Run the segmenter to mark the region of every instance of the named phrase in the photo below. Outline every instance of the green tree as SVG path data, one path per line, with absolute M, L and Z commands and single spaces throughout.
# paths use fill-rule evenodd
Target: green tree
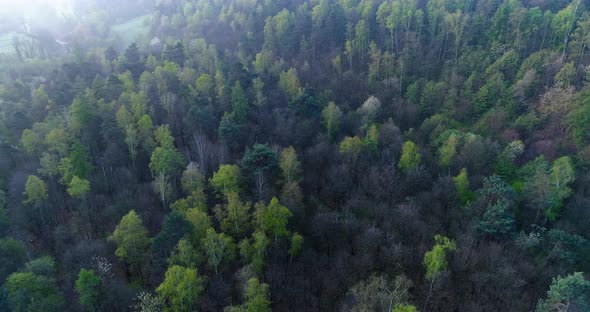
M 284 71 L 280 73 L 279 77 L 279 81 L 278 83 L 279 87 L 287 96 L 289 100 L 293 100 L 302 94 L 301 84 L 299 80 L 297 71 L 295 68 L 291 67 L 288 71 Z
M 13 273 L 7 279 L 5 284 L 6 286 L 8 303 L 13 312 L 34 312 L 38 311 L 57 312 L 63 311 L 64 301 L 63 297 L 56 286 L 55 281 L 52 277 L 37 275 L 31 272 L 25 272 L 21 273 Z
M 165 217 L 164 222 L 160 231 L 153 239 L 151 244 L 152 254 L 152 262 L 156 267 L 160 267 L 163 271 L 166 262 L 175 247 L 182 238 L 186 235 L 190 235 L 193 231 L 193 226 L 182 214 L 176 211 L 173 211 Z
M 351 159 L 355 159 L 361 154 L 364 145 L 362 141 L 358 136 L 350 137 L 346 136 L 340 144 L 339 146 L 339 150 L 341 154 Z
M 402 147 L 402 154 L 399 161 L 398 166 L 400 169 L 407 172 L 408 171 L 416 168 L 420 164 L 421 158 L 417 145 L 411 141 L 406 141 Z
M 185 193 L 190 195 L 195 192 L 203 192 L 205 189 L 205 177 L 204 175 L 195 163 L 190 163 L 185 170 L 182 175 L 181 180 L 181 185 L 182 189 Z
M 494 168 L 497 175 L 509 181 L 514 175 L 517 169 L 517 167 L 514 162 L 515 162 L 516 158 L 520 156 L 524 151 L 524 144 L 519 140 L 515 140 L 506 146 L 502 152 L 498 157 Z
M 547 217 L 550 221 L 554 221 L 558 216 L 563 204 L 563 200 L 567 198 L 571 195 L 572 191 L 569 185 L 575 181 L 575 172 L 571 158 L 566 155 L 555 160 L 551 168 L 550 177 L 550 182 L 552 186 L 551 195 L 551 204 L 546 208 L 545 213 Z
M 36 171 L 43 176 L 51 179 L 51 180 L 59 174 L 59 161 L 58 156 L 47 152 L 44 152 L 41 156 L 39 160 L 40 164 L 40 168 Z
M 25 203 L 34 205 L 38 207 L 47 200 L 48 196 L 46 184 L 41 179 L 34 175 L 30 175 L 27 180 L 25 186 L 25 190 L 24 194 L 26 197 Z
M 155 149 L 151 157 L 149 166 L 154 176 L 162 174 L 168 177 L 176 175 L 180 173 L 185 164 L 185 160 L 181 153 L 180 153 L 173 147 L 162 147 L 160 146 Z
M 457 135 L 453 133 L 448 138 L 444 144 L 439 148 L 439 164 L 444 168 L 449 168 L 451 164 L 452 158 L 456 155 L 459 142 L 459 139 Z
M 193 232 L 190 239 L 194 246 L 200 246 L 204 237 L 205 239 L 207 229 L 211 228 L 212 226 L 211 218 L 209 216 L 205 211 L 200 210 L 196 208 L 192 208 L 187 211 L 185 216 L 188 221 L 193 225 Z
M 154 137 L 156 142 L 160 147 L 167 148 L 172 148 L 174 145 L 174 139 L 171 132 L 169 125 L 160 125 L 155 129 L 154 133 Z
M 298 182 L 300 179 L 301 171 L 301 164 L 297 158 L 297 155 L 295 150 L 291 145 L 282 151 L 279 165 L 287 183 L 294 182 Z
M 417 310 L 415 306 L 411 305 L 398 304 L 396 305 L 395 305 L 392 312 L 417 312 Z
M 220 265 L 230 262 L 234 258 L 235 254 L 235 245 L 232 239 L 223 233 L 216 233 L 214 229 L 210 228 L 206 230 L 206 235 L 202 242 L 203 247 L 208 258 L 208 262 L 210 266 L 214 268 L 215 273 L 218 274 Z
M 155 144 L 153 137 L 153 124 L 152 120 L 149 115 L 143 115 L 137 122 L 137 136 L 140 143 L 144 150 L 148 152 L 152 152 Z
M 590 131 L 586 130 L 590 128 L 590 88 L 587 88 L 582 91 L 578 93 L 575 101 L 576 107 L 567 117 L 571 130 L 574 141 L 578 147 L 583 148 L 590 140 Z
M 260 231 L 256 231 L 252 236 L 253 240 L 252 249 L 253 250 L 252 257 L 252 263 L 254 270 L 260 274 L 262 274 L 264 270 L 265 261 L 266 257 L 266 251 L 268 246 L 270 242 L 264 232 Z
M 75 99 L 70 106 L 70 127 L 74 132 L 78 132 L 85 128 L 94 120 L 96 107 L 95 100 L 89 88 L 84 95 Z
M 288 252 L 291 258 L 292 258 L 297 255 L 302 251 L 303 247 L 303 240 L 304 242 L 303 236 L 297 233 L 293 233 L 292 237 L 291 235 L 291 240 L 290 247 Z
M 35 155 L 39 149 L 40 147 L 40 140 L 36 133 L 30 129 L 25 129 L 22 133 L 21 140 L 21 144 L 25 152 L 29 155 Z
M 68 186 L 67 191 L 69 195 L 75 198 L 84 198 L 91 188 L 90 183 L 88 180 L 74 176 Z
M 331 101 L 322 111 L 322 118 L 323 124 L 330 138 L 334 138 L 339 129 L 342 113 L 339 107 L 335 103 Z
M 586 280 L 582 272 L 577 272 L 564 277 L 559 276 L 553 279 L 553 281 L 547 293 L 547 299 L 539 299 L 535 312 L 563 311 L 586 311 L 590 310 L 590 281 Z
M 423 261 L 423 264 L 426 270 L 426 279 L 430 281 L 429 292 L 424 304 L 424 310 L 425 310 L 431 295 L 434 282 L 439 275 L 448 269 L 448 263 L 447 258 L 449 253 L 457 249 L 455 242 L 446 237 L 437 234 L 434 238 L 435 240 L 435 244 L 431 250 L 425 253 Z
M 515 228 L 515 218 L 510 206 L 506 201 L 501 200 L 493 204 L 489 205 L 483 217 L 477 224 L 477 228 L 485 235 L 493 236 L 499 238 L 505 237 L 513 232 Z
M 271 310 L 270 292 L 267 284 L 261 283 L 255 278 L 251 278 L 248 282 L 246 293 L 245 312 L 270 312 Z
M 211 97 L 215 83 L 211 76 L 205 73 L 206 74 L 201 74 L 197 80 L 196 81 L 196 90 L 207 97 Z
M 246 121 L 248 112 L 248 102 L 246 98 L 242 87 L 237 80 L 232 88 L 231 100 L 232 98 L 232 112 L 239 123 L 242 123 Z
M 274 196 L 267 207 L 263 205 L 259 205 L 258 209 L 256 212 L 259 228 L 269 235 L 274 237 L 276 242 L 279 237 L 284 237 L 289 235 L 289 231 L 287 228 L 288 221 L 292 214 L 286 207 L 280 204 L 279 200 Z
M 86 178 L 89 176 L 93 169 L 91 162 L 89 153 L 87 147 L 78 141 L 75 141 L 72 145 L 68 158 L 70 162 L 73 176 L 77 176 L 81 178 Z
M 201 254 L 192 244 L 188 239 L 183 238 L 179 241 L 168 260 L 169 266 L 176 265 L 182 266 L 188 268 L 197 268 L 204 260 Z
M 220 220 L 220 224 L 222 231 L 239 240 L 246 233 L 247 233 L 250 227 L 250 216 L 249 211 L 251 207 L 250 203 L 241 201 L 238 194 L 234 193 L 229 193 L 226 198 L 228 203 L 217 209 L 218 217 Z
M 448 266 L 447 257 L 448 253 L 456 250 L 456 246 L 455 242 L 446 237 L 437 234 L 434 238 L 435 240 L 435 244 L 431 250 L 425 253 L 423 263 L 426 269 L 426 277 L 428 280 L 432 280 L 436 278 L 439 274 L 446 270 Z
M 194 311 L 196 307 L 198 298 L 202 293 L 204 289 L 204 279 L 198 275 L 197 270 L 176 265 L 173 265 L 166 271 L 164 280 L 158 287 L 156 291 L 165 302 L 165 311 L 186 312 Z
M 135 266 L 140 277 L 143 279 L 141 267 L 146 256 L 150 245 L 150 239 L 147 230 L 139 217 L 133 209 L 128 214 L 123 217 L 113 233 L 108 239 L 118 244 L 115 253 L 119 258 L 127 263 Z
M 457 192 L 459 196 L 460 204 L 464 205 L 468 204 L 473 198 L 474 196 L 473 192 L 469 190 L 469 182 L 467 170 L 468 169 L 462 168 L 460 174 L 453 178 Z
M 264 106 L 266 102 L 266 98 L 264 94 L 264 84 L 263 80 L 259 77 L 253 80 L 253 88 L 255 92 L 255 105 L 259 108 L 263 107 Z
M 90 311 L 94 311 L 99 304 L 99 299 L 101 280 L 92 270 L 81 269 L 75 284 L 75 289 L 79 296 L 80 303 L 86 310 Z
M 227 194 L 234 193 L 239 194 L 240 190 L 240 184 L 241 176 L 239 167 L 236 165 L 221 165 L 216 173 L 215 172 L 210 180 L 211 185 L 219 195 L 223 195 L 227 196 Z
M 70 138 L 69 135 L 64 128 L 60 127 L 55 129 L 50 130 L 45 137 L 45 142 L 43 142 L 47 145 L 49 152 L 54 152 L 61 156 L 66 156 L 68 149 L 68 143 Z
M 15 271 L 25 263 L 26 257 L 26 249 L 23 243 L 17 240 L 10 238 L 0 239 L 0 282 L 4 282 L 8 275 Z

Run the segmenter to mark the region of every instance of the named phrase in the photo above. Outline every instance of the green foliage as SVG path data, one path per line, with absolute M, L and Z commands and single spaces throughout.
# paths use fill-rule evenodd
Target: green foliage
M 562 230 L 556 229 L 552 229 L 547 232 L 546 240 L 548 245 L 547 249 L 550 253 L 550 257 L 559 259 L 560 263 L 567 266 L 574 267 L 583 261 L 585 252 L 590 248 L 590 242 L 581 236 L 568 233 Z
M 156 290 L 158 294 L 165 302 L 165 311 L 191 312 L 197 307 L 197 300 L 204 290 L 204 279 L 198 275 L 197 270 L 176 265 L 173 265 L 166 271 L 164 280 L 158 287 Z
M 155 129 L 154 133 L 154 137 L 157 144 L 161 147 L 166 149 L 170 149 L 174 147 L 174 139 L 172 135 L 171 131 L 168 125 L 160 125 Z
M 101 279 L 91 270 L 81 269 L 75 284 L 75 289 L 79 296 L 80 303 L 85 309 L 89 311 L 93 311 L 98 304 L 100 289 Z
M 90 90 L 87 90 L 86 94 L 80 97 L 74 99 L 74 100 L 70 106 L 70 127 L 74 132 L 78 132 L 87 127 L 92 122 L 95 117 L 95 111 L 96 101 L 91 94 Z
M 186 212 L 185 217 L 193 226 L 193 232 L 190 238 L 194 245 L 197 246 L 201 243 L 202 239 L 205 237 L 207 229 L 211 228 L 212 224 L 209 215 L 205 212 L 196 208 L 191 208 Z
M 205 177 L 196 164 L 192 163 L 187 166 L 187 167 L 183 173 L 181 179 L 181 185 L 182 189 L 186 194 L 190 194 L 204 192 L 206 186 L 205 183 Z
M 181 239 L 176 246 L 168 260 L 169 267 L 170 266 L 176 265 L 188 268 L 197 268 L 204 260 L 201 254 L 197 249 L 193 247 L 192 243 L 187 239 Z
M 206 235 L 203 239 L 201 243 L 204 249 L 208 259 L 208 263 L 214 270 L 217 275 L 219 273 L 218 268 L 223 264 L 232 261 L 235 256 L 235 245 L 232 239 L 223 233 L 216 233 L 214 229 L 210 228 L 206 230 Z
M 236 149 L 240 146 L 242 146 L 243 132 L 242 134 L 243 128 L 242 124 L 239 120 L 234 113 L 228 113 L 226 112 L 222 118 L 219 124 L 218 133 L 220 139 L 233 149 Z
M 232 88 L 231 100 L 232 98 L 232 112 L 235 117 L 237 122 L 242 123 L 246 121 L 248 113 L 248 102 L 245 96 L 241 85 L 237 80 Z
M 575 178 L 575 173 L 572 160 L 569 156 L 564 156 L 555 160 L 551 168 L 550 177 L 550 182 L 552 187 L 550 201 L 551 199 L 551 204 L 546 207 L 545 212 L 546 216 L 549 220 L 553 221 L 557 218 L 563 205 L 563 200 L 567 199 L 571 195 L 572 191 L 568 185 L 574 182 Z
M 293 100 L 302 94 L 303 89 L 301 88 L 301 84 L 298 77 L 298 73 L 295 68 L 291 67 L 288 71 L 284 71 L 280 73 L 279 80 L 278 84 L 280 89 L 285 93 L 289 100 Z
M 524 151 L 524 144 L 520 140 L 516 140 L 507 145 L 497 158 L 496 163 L 494 168 L 497 175 L 507 180 L 511 180 L 516 172 L 517 168 L 516 164 L 514 163 L 517 157 L 519 157 Z
M 267 284 L 261 283 L 255 278 L 251 278 L 248 282 L 246 291 L 246 295 L 245 312 L 270 312 L 271 310 L 270 292 Z
M 40 146 L 38 145 L 41 143 L 39 138 L 35 132 L 29 129 L 25 129 L 22 134 L 21 139 L 21 144 L 25 152 L 29 155 L 35 155 L 38 150 Z
M 89 192 L 91 188 L 90 183 L 88 180 L 74 176 L 71 181 L 67 189 L 68 194 L 73 197 L 76 198 L 81 198 L 85 197 L 88 192 Z
M 4 282 L 8 275 L 15 271 L 25 262 L 26 258 L 26 249 L 23 243 L 17 240 L 9 238 L 0 239 L 0 282 Z
M 39 311 L 56 312 L 63 311 L 64 301 L 63 297 L 56 286 L 54 279 L 50 277 L 36 274 L 29 272 L 23 273 L 14 273 L 9 276 L 6 281 L 7 297 L 9 304 L 13 312 L 34 312 Z
M 421 161 L 421 156 L 419 152 L 416 144 L 411 141 L 406 141 L 402 147 L 402 153 L 399 161 L 398 166 L 401 170 L 406 172 L 413 169 L 417 168 Z
M 586 280 L 582 272 L 577 272 L 564 277 L 559 276 L 553 279 L 553 281 L 547 293 L 547 299 L 539 299 L 535 312 L 561 311 L 587 311 L 590 307 L 590 281 Z
M 238 240 L 250 229 L 250 216 L 249 211 L 252 205 L 248 202 L 244 202 L 240 201 L 239 195 L 235 193 L 229 193 L 226 198 L 228 203 L 217 209 L 218 218 L 220 219 L 220 226 L 223 232 L 228 234 Z
M 175 247 L 182 238 L 193 232 L 193 225 L 187 220 L 186 220 L 182 214 L 176 211 L 173 211 L 165 217 L 161 230 L 153 239 L 151 244 L 152 254 L 152 259 L 155 264 L 163 266 Z
M 72 146 L 68 157 L 71 167 L 72 172 L 70 173 L 74 176 L 77 176 L 81 178 L 87 178 L 93 170 L 89 153 L 87 147 L 80 143 L 76 141 Z
M 342 116 L 342 112 L 338 106 L 332 101 L 322 110 L 322 119 L 325 130 L 326 129 L 327 133 L 330 138 L 334 138 L 338 132 L 340 125 L 340 120 Z
M 352 159 L 356 159 L 361 153 L 363 149 L 364 145 L 362 140 L 357 136 L 353 137 L 348 137 L 348 136 L 343 139 L 339 146 L 339 150 L 341 154 L 347 157 Z
M 279 162 L 276 154 L 267 144 L 255 144 L 251 149 L 247 149 L 241 161 L 240 165 L 244 175 L 251 178 L 254 176 L 261 174 L 268 174 L 272 177 L 277 174 L 279 167 Z
M 293 233 L 292 237 L 291 238 L 291 242 L 290 247 L 288 252 L 291 257 L 293 257 L 297 255 L 302 251 L 303 247 L 303 240 L 304 242 L 303 236 L 297 233 Z
M 393 308 L 393 312 L 417 312 L 417 308 L 415 306 L 411 305 L 408 305 L 398 304 Z
M 292 214 L 286 207 L 281 205 L 276 197 L 273 197 L 267 207 L 261 205 L 257 207 L 258 209 L 256 212 L 258 225 L 260 229 L 269 235 L 274 236 L 275 240 L 279 237 L 284 237 L 290 234 L 287 228 L 288 221 Z
M 444 168 L 449 168 L 451 164 L 452 158 L 456 155 L 459 142 L 459 137 L 455 134 L 451 134 L 443 145 L 439 149 L 439 164 Z
M 457 192 L 459 196 L 460 204 L 464 205 L 468 204 L 474 198 L 474 194 L 469 188 L 469 183 L 467 169 L 462 168 L 460 174 L 453 178 Z
M 153 175 L 156 176 L 161 174 L 167 176 L 174 176 L 180 173 L 182 169 L 185 165 L 185 160 L 181 153 L 180 153 L 173 147 L 162 147 L 160 146 L 155 149 L 151 156 L 149 166 L 152 171 Z
M 483 234 L 499 238 L 505 237 L 513 232 L 515 228 L 515 218 L 508 203 L 504 201 L 499 201 L 490 205 L 489 205 L 482 219 L 477 223 L 477 227 Z
M 144 226 L 142 221 L 133 209 L 128 214 L 123 217 L 113 233 L 108 239 L 118 244 L 115 253 L 120 259 L 130 264 L 133 264 L 139 267 L 146 255 L 150 244 L 150 239 L 147 230 Z
M 576 101 L 576 107 L 567 117 L 572 130 L 572 134 L 574 141 L 578 147 L 582 147 L 590 141 L 590 132 L 586 130 L 590 128 L 590 87 L 578 94 Z
M 379 128 L 377 124 L 372 124 L 367 127 L 366 135 L 364 140 L 364 144 L 368 151 L 372 152 L 374 153 L 378 151 L 379 135 Z
M 431 250 L 425 253 L 424 258 L 423 264 L 426 269 L 426 278 L 430 280 L 434 279 L 443 271 L 447 270 L 448 266 L 447 257 L 449 252 L 456 250 L 456 245 L 454 241 L 446 237 L 437 234 L 434 238 L 435 238 L 435 244 Z
M 55 260 L 49 256 L 42 256 L 44 257 L 37 258 L 26 263 L 24 267 L 24 272 L 29 272 L 33 273 L 37 275 L 51 276 L 55 275 L 57 269 Z
M 216 173 L 215 172 L 210 180 L 210 184 L 216 191 L 219 195 L 223 195 L 227 196 L 227 194 L 234 193 L 239 194 L 240 190 L 241 179 L 240 168 L 236 165 L 221 165 Z
M 23 203 L 31 204 L 35 206 L 39 206 L 46 201 L 48 197 L 46 184 L 41 179 L 34 175 L 30 175 L 27 179 L 25 186 L 25 193 L 26 199 Z
M 211 76 L 207 74 L 201 74 L 197 80 L 196 81 L 196 90 L 206 96 L 210 96 L 212 94 L 215 83 Z
M 296 182 L 300 180 L 301 176 L 301 164 L 297 158 L 297 155 L 295 150 L 291 145 L 282 151 L 279 165 L 287 183 L 292 182 Z

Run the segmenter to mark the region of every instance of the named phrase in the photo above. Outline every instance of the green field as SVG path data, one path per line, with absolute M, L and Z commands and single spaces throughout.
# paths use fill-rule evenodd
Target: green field
M 112 31 L 122 39 L 124 45 L 127 45 L 133 42 L 138 38 L 147 34 L 148 28 L 145 22 L 150 16 L 150 14 L 140 16 L 132 19 L 120 24 L 113 25 L 111 28 Z

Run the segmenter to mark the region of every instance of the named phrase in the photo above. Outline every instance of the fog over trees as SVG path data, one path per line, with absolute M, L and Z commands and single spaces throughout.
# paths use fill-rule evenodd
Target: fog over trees
M 224 311 L 228 312 L 301 311 L 555 311 L 590 312 L 590 2 L 586 0 L 110 0 L 36 1 L 0 4 L 0 311 L 22 312 L 101 311 Z

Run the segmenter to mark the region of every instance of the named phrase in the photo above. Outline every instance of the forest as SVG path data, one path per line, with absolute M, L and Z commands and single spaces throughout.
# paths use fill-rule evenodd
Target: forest
M 381 312 L 484 311 L 590 312 L 590 0 L 72 0 L 66 10 L 32 2 L 23 16 L 0 8 L 0 97 L 0 312 L 100 312 L 121 311 L 154 312 L 377 311 Z

